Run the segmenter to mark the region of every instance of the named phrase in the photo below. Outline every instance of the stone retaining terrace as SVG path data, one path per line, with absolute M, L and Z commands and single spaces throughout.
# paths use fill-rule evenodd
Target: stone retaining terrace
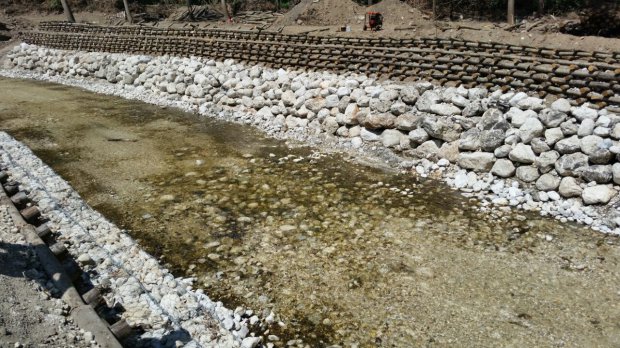
M 39 30 L 23 33 L 22 38 L 25 42 L 54 48 L 119 53 L 208 57 L 215 59 L 234 59 L 254 64 L 258 63 L 274 68 L 288 67 L 330 71 L 363 73 L 373 77 L 397 80 L 424 80 L 446 86 L 483 87 L 490 90 L 509 89 L 532 92 L 543 98 L 549 95 L 571 98 L 577 105 L 589 101 L 599 108 L 611 105 L 620 106 L 620 52 L 590 52 L 571 50 L 562 50 L 469 41 L 428 38 L 404 39 L 377 38 L 334 37 L 303 35 L 290 35 L 273 32 L 212 29 L 165 29 L 145 27 L 110 27 L 58 22 L 47 22 L 40 25 Z

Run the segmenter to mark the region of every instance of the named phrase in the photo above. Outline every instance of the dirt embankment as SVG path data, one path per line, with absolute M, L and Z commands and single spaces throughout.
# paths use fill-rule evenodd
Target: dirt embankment
M 293 33 L 306 32 L 317 27 L 331 27 L 328 31 L 319 32 L 314 35 L 342 35 L 380 37 L 401 37 L 405 38 L 424 37 L 452 38 L 485 42 L 500 42 L 508 44 L 541 47 L 574 49 L 589 51 L 620 51 L 620 39 L 591 36 L 577 36 L 559 33 L 556 29 L 564 19 L 550 16 L 536 22 L 532 19 L 520 28 L 511 29 L 504 23 L 466 20 L 454 21 L 433 21 L 431 17 L 399 0 L 384 0 L 372 6 L 362 6 L 351 0 L 304 0 L 276 22 L 273 27 L 284 27 L 284 32 Z M 363 32 L 364 14 L 369 11 L 378 11 L 384 15 L 384 30 L 379 32 Z M 341 26 L 350 25 L 351 33 L 337 33 Z
M 325 26 L 340 25 L 363 26 L 364 14 L 369 11 L 374 11 L 381 12 L 386 18 L 390 18 L 389 26 L 405 26 L 412 25 L 419 22 L 425 18 L 419 10 L 414 8 L 399 0 L 385 0 L 377 4 L 370 6 L 362 6 L 350 0 L 321 0 L 317 2 L 310 0 L 304 0 L 292 9 L 275 24 L 283 26 L 299 24 L 313 26 L 318 25 Z

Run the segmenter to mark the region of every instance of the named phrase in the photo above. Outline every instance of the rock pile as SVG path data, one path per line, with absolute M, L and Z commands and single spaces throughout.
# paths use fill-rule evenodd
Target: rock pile
M 22 44 L 7 56 L 6 67 L 30 70 L 50 76 L 100 79 L 124 88 L 130 88 L 186 103 L 202 114 L 212 114 L 217 110 L 235 110 L 250 116 L 236 118 L 260 126 L 273 134 L 286 132 L 334 136 L 345 146 L 353 149 L 384 147 L 403 157 L 408 164 L 415 164 L 422 160 L 434 162 L 443 159 L 466 170 L 481 174 L 491 173 L 494 179 L 514 179 L 531 192 L 531 198 L 535 203 L 579 197 L 580 204 L 607 204 L 616 197 L 620 182 L 620 142 L 620 115 L 606 109 L 599 110 L 589 105 L 575 106 L 567 99 L 558 99 L 550 103 L 522 92 L 490 92 L 481 88 L 441 88 L 425 82 L 408 85 L 377 81 L 362 75 L 352 74 L 338 75 L 322 72 L 306 72 L 268 69 L 257 66 L 247 67 L 228 60 L 222 62 L 197 58 L 157 57 L 63 51 Z

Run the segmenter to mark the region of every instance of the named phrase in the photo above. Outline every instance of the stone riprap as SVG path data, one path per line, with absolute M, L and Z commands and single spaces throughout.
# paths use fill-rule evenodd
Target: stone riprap
M 402 167 L 414 167 L 422 175 L 450 163 L 460 171 L 443 171 L 448 183 L 465 191 L 473 191 L 485 200 L 491 192 L 490 202 L 541 211 L 561 219 L 581 221 L 604 231 L 614 231 L 618 214 L 611 203 L 616 202 L 620 181 L 620 165 L 617 161 L 620 150 L 620 116 L 610 110 L 571 105 L 570 100 L 558 99 L 550 103 L 522 92 L 489 92 L 483 88 L 437 87 L 427 82 L 403 84 L 388 81 L 379 82 L 364 75 L 352 74 L 339 75 L 323 72 L 305 72 L 244 66 L 230 59 L 223 62 L 198 58 L 159 57 L 65 51 L 22 44 L 7 55 L 5 68 L 34 71 L 47 77 L 98 80 L 113 84 L 121 95 L 129 90 L 162 98 L 173 104 L 206 115 L 228 114 L 227 118 L 258 126 L 273 135 L 287 134 L 298 138 L 331 139 L 348 149 L 387 149 L 398 156 Z M 605 205 L 599 214 L 587 205 Z
M 490 90 L 514 88 L 518 90 L 535 92 L 541 97 L 552 95 L 572 98 L 577 105 L 589 101 L 600 107 L 610 105 L 620 106 L 620 75 L 619 52 L 586 52 L 567 49 L 559 50 L 481 42 L 427 38 L 396 39 L 391 38 L 337 37 L 281 34 L 276 32 L 189 28 L 157 28 L 138 26 L 117 27 L 57 22 L 41 23 L 39 30 L 22 33 L 22 40 L 31 44 L 43 45 L 51 48 L 134 54 L 196 56 L 222 60 L 230 58 L 252 64 L 262 64 L 272 68 L 292 68 L 363 73 L 370 76 L 400 80 L 425 80 L 445 86 L 483 87 Z
M 0 132 L 0 167 L 8 169 L 11 180 L 19 182 L 20 186 L 38 206 L 52 230 L 60 232 L 57 240 L 65 245 L 72 255 L 89 274 L 94 285 L 111 290 L 104 295 L 107 304 L 114 307 L 120 305 L 123 309 L 121 315 L 131 326 L 143 328 L 145 332 L 137 339 L 133 338 L 130 345 L 140 347 L 176 347 L 178 342 L 183 342 L 185 347 L 242 347 L 250 342 L 259 342 L 260 338 L 249 336 L 250 321 L 258 321 L 258 317 L 253 317 L 225 308 L 221 302 L 214 302 L 201 290 L 192 290 L 192 278 L 176 278 L 152 256 L 143 251 L 139 245 L 123 231 L 108 221 L 99 213 L 90 208 L 70 186 L 39 159 L 25 146 L 4 132 Z

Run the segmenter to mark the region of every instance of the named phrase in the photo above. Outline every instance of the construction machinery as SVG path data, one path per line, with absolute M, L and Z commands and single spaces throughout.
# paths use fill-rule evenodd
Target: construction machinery
M 381 30 L 383 25 L 383 15 L 379 12 L 367 12 L 365 15 L 364 26 L 363 28 L 365 32 L 367 30 L 376 31 Z

